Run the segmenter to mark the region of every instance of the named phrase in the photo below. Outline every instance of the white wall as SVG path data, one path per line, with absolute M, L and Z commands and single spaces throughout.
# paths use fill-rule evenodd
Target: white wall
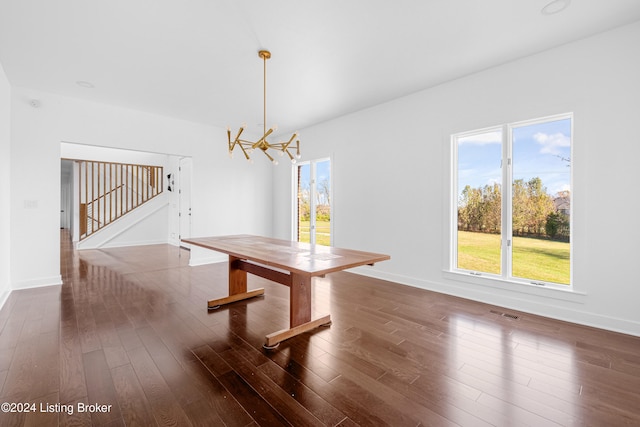
M 10 120 L 11 116 L 10 109 L 10 101 L 11 89 L 1 64 L 0 65 L 0 308 L 9 294 L 10 286 L 10 260 L 11 256 L 10 245 L 10 172 L 11 168 L 10 153 Z
M 77 243 L 77 250 L 135 246 L 169 243 L 168 239 L 170 203 L 168 193 L 164 192 L 138 207 L 133 211 L 85 239 Z
M 91 145 L 193 157 L 192 206 L 192 236 L 245 233 L 270 235 L 272 226 L 270 164 L 256 162 L 252 165 L 228 158 L 225 130 L 217 128 L 131 110 L 64 97 L 23 88 L 13 87 L 12 91 L 11 190 L 11 281 L 14 289 L 60 282 L 59 255 L 60 143 L 64 141 Z M 28 103 L 32 99 L 40 100 L 41 108 L 34 108 Z M 209 257 L 206 252 L 194 251 L 191 257 Z
M 357 113 L 301 130 L 304 160 L 333 155 L 334 246 L 389 253 L 392 259 L 360 272 L 403 283 L 575 322 L 640 335 L 640 289 L 637 270 L 640 230 L 637 224 L 640 198 L 630 193 L 637 185 L 640 154 L 637 125 L 640 114 L 640 22 L 494 68 Z M 572 157 L 574 184 L 572 195 L 574 293 L 489 282 L 484 286 L 457 280 L 457 276 L 445 272 L 449 264 L 450 166 L 450 134 L 566 112 L 574 112 L 574 151 Z M 290 239 L 290 170 L 276 169 L 274 173 L 274 236 Z

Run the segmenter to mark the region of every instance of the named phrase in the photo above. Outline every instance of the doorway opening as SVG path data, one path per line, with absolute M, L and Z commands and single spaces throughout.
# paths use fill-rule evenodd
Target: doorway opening
M 158 243 L 168 243 L 175 246 L 180 246 L 181 238 L 189 237 L 191 233 L 191 186 L 192 158 L 184 156 L 105 147 L 74 143 L 62 142 L 60 153 L 61 160 L 60 183 L 60 228 L 67 230 L 75 246 L 79 246 L 81 233 L 80 226 L 81 209 L 80 166 L 81 161 L 94 161 L 129 164 L 156 165 L 163 172 L 154 175 L 154 182 L 165 190 L 161 200 L 144 213 L 124 219 L 128 214 L 122 216 L 120 229 L 105 233 L 95 242 L 96 247 L 119 246 Z M 118 181 L 120 175 L 114 174 L 116 184 L 122 181 L 122 185 L 132 184 L 125 180 Z M 103 183 L 109 176 L 99 182 L 103 192 L 105 187 Z M 92 241 L 87 247 L 94 244 Z

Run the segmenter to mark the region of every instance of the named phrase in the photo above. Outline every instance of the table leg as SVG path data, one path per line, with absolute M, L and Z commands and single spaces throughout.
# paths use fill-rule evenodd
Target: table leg
M 331 323 L 330 315 L 323 316 L 315 320 L 311 320 L 311 277 L 292 273 L 292 277 L 290 289 L 290 328 L 267 335 L 264 348 L 269 349 L 273 349 L 282 341 L 324 325 Z
M 311 321 L 311 277 L 292 273 L 292 279 L 290 289 L 290 327 L 292 328 Z
M 247 291 L 247 272 L 238 268 L 237 263 L 239 259 L 233 256 L 229 255 L 228 268 L 228 275 L 229 295 L 234 295 L 244 293 Z
M 228 297 L 221 298 L 208 301 L 208 310 L 219 308 L 219 306 L 246 299 L 262 295 L 265 293 L 263 288 L 247 291 L 247 272 L 239 268 L 237 263 L 240 259 L 236 257 L 229 255 L 228 276 Z

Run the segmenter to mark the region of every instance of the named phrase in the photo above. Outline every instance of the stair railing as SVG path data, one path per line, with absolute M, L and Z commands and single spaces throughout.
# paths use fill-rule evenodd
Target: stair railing
M 157 166 L 82 160 L 74 160 L 78 163 L 80 240 L 85 239 L 163 192 L 163 166 Z

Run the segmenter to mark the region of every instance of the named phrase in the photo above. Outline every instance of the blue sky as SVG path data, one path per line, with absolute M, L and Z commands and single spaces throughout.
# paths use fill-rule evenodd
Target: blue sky
M 549 194 L 554 195 L 559 191 L 570 190 L 570 163 L 571 119 L 563 119 L 554 121 L 532 124 L 513 128 L 513 178 L 527 180 L 536 177 L 540 177 Z M 477 134 L 458 139 L 458 195 L 467 184 L 474 188 L 481 187 L 501 181 L 501 146 L 502 138 L 500 129 Z
M 330 160 L 325 160 L 327 161 L 316 162 L 316 166 L 317 184 L 318 184 L 326 180 L 330 183 Z M 310 163 L 299 164 L 301 171 L 300 184 L 302 188 L 310 188 Z

